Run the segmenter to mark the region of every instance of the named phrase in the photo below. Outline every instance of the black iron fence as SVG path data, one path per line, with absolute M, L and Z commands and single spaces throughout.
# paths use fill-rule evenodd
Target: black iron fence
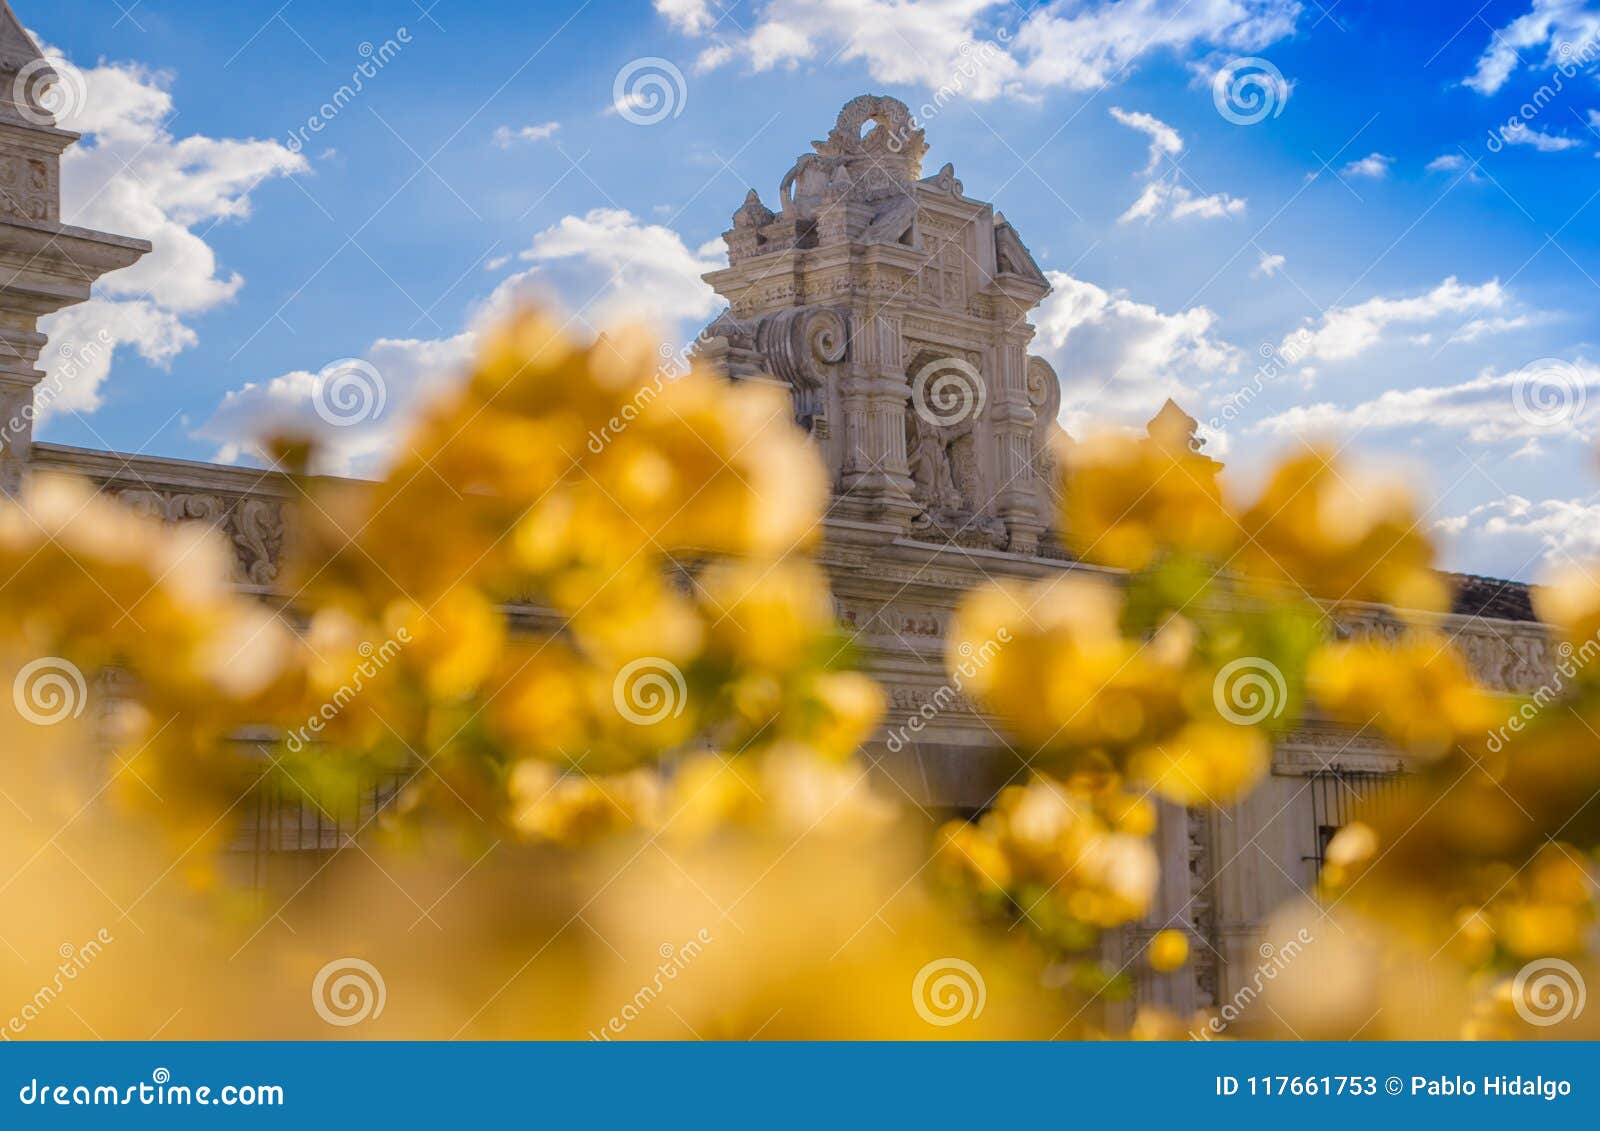
M 1353 820 L 1380 813 L 1399 791 L 1403 775 L 1393 772 L 1345 769 L 1335 764 L 1310 776 L 1308 787 L 1312 812 L 1312 835 L 1311 852 L 1302 858 L 1311 864 L 1312 881 L 1318 877 L 1325 862 L 1328 845 L 1338 831 Z

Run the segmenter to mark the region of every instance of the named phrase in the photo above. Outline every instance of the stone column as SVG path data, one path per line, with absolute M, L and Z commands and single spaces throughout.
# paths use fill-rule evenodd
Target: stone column
M 995 348 L 995 377 L 989 414 L 995 445 L 996 509 L 1010 532 L 1010 550 L 1028 555 L 1037 551 L 1039 538 L 1046 524 L 1040 512 L 1040 494 L 1034 460 L 1034 439 L 1037 415 L 1030 403 L 1026 382 L 1028 335 L 1006 335 Z
M 841 485 L 851 499 L 879 515 L 908 525 L 918 508 L 914 502 L 905 438 L 905 415 L 910 392 L 904 372 L 900 319 L 886 311 L 863 309 L 854 315 L 850 371 L 840 387 L 845 420 L 845 446 Z
M 0 308 L 0 493 L 13 497 L 20 491 L 24 470 L 29 460 L 34 412 L 34 386 L 45 375 L 36 367 L 47 338 L 35 328 L 36 319 Z

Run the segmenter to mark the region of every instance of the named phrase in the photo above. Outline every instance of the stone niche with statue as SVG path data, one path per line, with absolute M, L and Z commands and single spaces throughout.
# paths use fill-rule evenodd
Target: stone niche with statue
M 791 391 L 797 420 L 820 444 L 835 480 L 835 514 L 889 523 L 914 536 L 963 545 L 1035 554 L 1052 518 L 1048 466 L 1061 389 L 1048 363 L 1027 353 L 1034 330 L 1027 317 L 1051 286 L 1014 229 L 989 203 L 968 198 L 950 164 L 924 178 L 925 137 L 903 102 L 865 94 L 844 105 L 832 130 L 782 176 L 773 210 L 752 189 L 725 234 L 729 266 L 705 276 L 729 306 L 701 335 L 700 355 L 734 379 L 777 380 Z

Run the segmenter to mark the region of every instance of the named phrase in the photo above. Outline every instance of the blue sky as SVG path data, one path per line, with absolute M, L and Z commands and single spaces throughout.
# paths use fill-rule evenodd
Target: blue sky
M 249 460 L 251 435 L 270 422 L 310 421 L 314 374 L 347 357 L 369 363 L 386 381 L 386 412 L 367 427 L 335 430 L 343 468 L 370 467 L 418 397 L 469 353 L 473 328 L 528 288 L 562 305 L 580 329 L 649 313 L 665 336 L 687 338 L 719 308 L 695 277 L 720 263 L 720 234 L 750 186 L 774 205 L 779 178 L 856 93 L 889 92 L 917 109 L 967 61 L 961 94 L 925 118 L 928 174 L 950 160 L 970 197 L 996 200 L 1057 285 L 1039 314 L 1039 347 L 1064 379 L 1066 425 L 1080 433 L 1098 416 L 1136 423 L 1171 395 L 1212 428 L 1212 447 L 1245 477 L 1300 436 L 1324 436 L 1400 472 L 1434 504 L 1429 513 L 1455 567 L 1529 579 L 1563 556 L 1600 551 L 1593 415 L 1600 388 L 1600 1 L 1544 0 L 1403 4 L 1347 0 L 1061 0 L 1036 6 L 987 0 L 686 0 L 537 4 L 485 0 L 232 4 L 142 0 L 19 0 L 18 17 L 74 73 L 62 86 L 64 124 L 87 134 L 65 167 L 67 220 L 154 239 L 158 252 L 52 326 L 53 350 L 115 340 L 111 365 L 79 364 L 40 433 L 44 440 L 192 458 Z M 655 123 L 613 89 L 618 73 L 642 58 L 670 63 L 670 112 Z M 385 60 L 296 152 L 291 139 L 364 61 Z M 1254 74 L 1269 112 L 1252 124 L 1227 89 Z

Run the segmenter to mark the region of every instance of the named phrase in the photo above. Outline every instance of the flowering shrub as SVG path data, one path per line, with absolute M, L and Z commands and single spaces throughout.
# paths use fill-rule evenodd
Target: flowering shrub
M 1512 744 L 1487 743 L 1505 707 L 1475 684 L 1438 624 L 1446 596 L 1411 500 L 1391 487 L 1352 489 L 1353 472 L 1321 450 L 1289 459 L 1244 503 L 1182 436 L 1097 437 L 1064 450 L 1061 528 L 1083 565 L 1047 582 L 999 584 L 971 592 L 949 632 L 950 664 L 1007 729 L 1029 770 L 976 819 L 935 828 L 876 779 L 860 751 L 881 728 L 884 695 L 854 664 L 815 561 L 829 483 L 782 394 L 696 371 L 660 384 L 651 342 L 622 334 L 580 348 L 533 313 L 487 340 L 472 373 L 424 414 L 392 466 L 373 483 L 295 475 L 299 498 L 278 596 L 264 602 L 229 586 L 226 549 L 213 534 L 160 527 L 73 483 L 42 478 L 0 514 L 0 651 L 18 674 L 0 788 L 19 816 L 0 825 L 6 939 L 20 956 L 98 940 L 73 1009 L 42 1009 L 36 973 L 17 964 L 0 986 L 33 1014 L 7 1035 L 77 1036 L 80 1016 L 106 1037 L 319 1036 L 360 1022 L 356 1036 L 1055 1037 L 1097 1033 L 1100 995 L 1127 986 L 1099 961 L 1100 933 L 1144 919 L 1159 887 L 1158 806 L 1226 806 L 1245 798 L 1270 769 L 1273 739 L 1309 711 L 1379 734 L 1414 764 L 1399 804 L 1345 829 L 1330 846 L 1321 901 L 1285 912 L 1335 917 L 1349 942 L 1321 944 L 1298 961 L 1272 1013 L 1290 1027 L 1348 1036 L 1330 993 L 1408 994 L 1414 954 L 1438 948 L 1439 1009 L 1406 1015 L 1458 1033 L 1513 1031 L 1505 978 L 1529 955 L 1587 956 L 1600 779 L 1600 677 L 1579 679 Z M 357 813 L 354 839 L 300 841 L 306 872 L 253 886 L 235 842 L 259 799 L 285 794 L 321 814 Z M 1338 639 L 1329 616 L 1343 601 L 1392 603 L 1405 631 L 1395 648 Z M 1600 629 L 1600 588 L 1576 581 L 1541 594 L 1541 612 L 1577 639 Z M 1187 938 L 1159 932 L 1144 960 L 1164 972 L 1188 960 Z M 304 987 L 350 986 L 344 961 L 370 993 L 306 1007 Z M 1133 1035 L 1182 1036 L 1185 1020 L 1146 1012 Z M 312 451 L 287 439 L 281 459 L 304 472 Z M 375 778 L 396 783 L 380 804 L 370 797 Z M 1408 1032 L 1398 1016 L 1364 1035 Z

